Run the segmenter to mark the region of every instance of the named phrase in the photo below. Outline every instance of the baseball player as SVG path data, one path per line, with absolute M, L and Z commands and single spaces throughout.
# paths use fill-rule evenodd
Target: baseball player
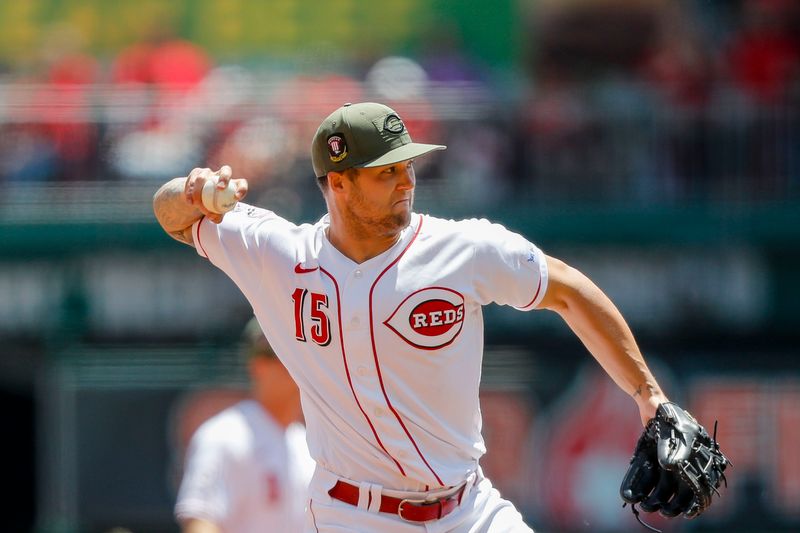
M 478 461 L 485 452 L 478 395 L 483 347 L 482 306 L 494 302 L 522 310 L 549 309 L 561 315 L 615 382 L 634 399 L 644 423 L 666 399 L 642 357 L 629 328 L 611 301 L 583 274 L 543 252 L 525 238 L 487 220 L 446 220 L 412 211 L 416 181 L 413 160 L 445 146 L 413 143 L 402 119 L 390 108 L 375 102 L 343 105 L 321 123 L 312 141 L 312 163 L 329 212 L 315 224 L 296 225 L 270 211 L 240 202 L 225 215 L 209 211 L 202 202 L 202 188 L 210 180 L 222 190 L 232 183 L 239 201 L 247 194 L 247 181 L 233 178 L 231 168 L 195 169 L 185 178 L 177 178 L 162 186 L 154 197 L 154 212 L 165 231 L 223 270 L 248 298 L 269 340 L 299 386 L 307 425 L 309 450 L 316 463 L 305 521 L 305 532 L 531 532 L 512 503 L 503 499 L 482 472 Z
M 261 533 L 271 531 L 291 533 L 302 532 L 304 511 L 308 498 L 308 485 L 314 469 L 314 462 L 309 455 L 304 427 L 298 421 L 301 415 L 298 388 L 266 341 L 256 320 L 252 319 L 244 329 L 243 338 L 252 388 L 252 399 L 244 400 L 214 416 L 201 425 L 191 439 L 183 477 L 174 511 L 184 533 Z

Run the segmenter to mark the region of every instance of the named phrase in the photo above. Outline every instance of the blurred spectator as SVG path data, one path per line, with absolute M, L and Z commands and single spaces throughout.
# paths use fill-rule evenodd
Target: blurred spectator
M 4 138 L 9 140 L 2 149 L 3 162 L 1 173 L 11 180 L 21 181 L 68 180 L 89 180 L 95 177 L 99 133 L 91 105 L 91 96 L 95 85 L 99 80 L 99 62 L 84 52 L 84 38 L 73 26 L 59 23 L 49 28 L 38 52 L 38 64 L 30 77 L 19 79 L 11 86 L 7 95 L 12 107 L 30 105 L 26 121 L 5 126 Z
M 305 64 L 301 53 L 288 64 L 263 57 L 263 76 L 250 65 L 216 67 L 204 49 L 175 35 L 172 22 L 161 22 L 111 60 L 104 77 L 98 59 L 85 53 L 82 33 L 63 23 L 45 30 L 38 63 L 5 75 L 0 91 L 3 140 L 0 149 L 0 180 L 19 181 L 150 178 L 184 174 L 199 159 L 213 166 L 224 161 L 250 180 L 253 198 L 269 195 L 293 218 L 320 203 L 317 193 L 296 177 L 310 174 L 307 147 L 319 116 L 347 101 L 379 100 L 398 110 L 414 137 L 422 141 L 444 138 L 451 148 L 442 158 L 424 162 L 425 183 L 438 198 L 495 205 L 523 189 L 543 199 L 666 201 L 713 198 L 775 198 L 786 193 L 800 174 L 800 151 L 790 139 L 798 125 L 794 108 L 800 101 L 800 2 L 789 0 L 684 0 L 603 0 L 579 1 L 543 0 L 521 8 L 530 11 L 527 80 L 512 72 L 491 72 L 467 52 L 476 44 L 465 42 L 458 23 L 433 16 L 410 47 L 418 60 L 403 56 L 384 41 L 354 51 L 322 45 Z M 303 74 L 310 64 L 316 73 L 322 65 L 333 74 Z M 488 74 L 500 74 L 505 83 L 492 86 Z M 352 76 L 355 69 L 363 72 L 363 82 Z
M 149 37 L 142 42 L 135 43 L 122 50 L 113 62 L 111 79 L 123 101 L 133 91 L 148 90 L 152 99 L 144 105 L 147 110 L 135 123 L 122 125 L 109 133 L 111 166 L 118 174 L 128 177 L 151 177 L 184 174 L 191 162 L 201 158 L 206 139 L 210 132 L 205 121 L 191 123 L 186 119 L 192 114 L 196 90 L 211 68 L 212 62 L 204 50 L 197 45 L 177 38 L 168 25 L 157 25 L 151 29 Z
M 732 81 L 746 94 L 757 102 L 767 104 L 783 101 L 791 89 L 795 88 L 800 80 L 800 38 L 796 33 L 800 9 L 795 0 L 746 0 L 743 5 L 741 17 L 742 27 L 732 39 L 727 53 L 727 65 Z
M 697 20 L 679 2 L 668 5 L 660 11 L 656 36 L 646 50 L 638 67 L 638 74 L 646 82 L 652 85 L 667 103 L 679 106 L 697 109 L 709 103 L 715 79 L 716 69 L 713 45 L 707 41 L 706 37 L 697 25 Z
M 3 124 L 0 128 L 0 134 L 4 140 L 0 145 L 0 178 L 10 181 L 28 182 L 53 180 L 58 172 L 59 164 L 53 143 L 44 134 L 39 124 L 23 124 L 15 125 Z
M 175 509 L 184 533 L 254 533 L 269 530 L 289 533 L 302 531 L 304 511 L 308 499 L 307 489 L 314 467 L 306 445 L 304 428 L 297 423 L 301 418 L 299 391 L 291 377 L 273 352 L 255 319 L 251 319 L 242 333 L 243 352 L 247 359 L 251 385 L 252 399 L 244 400 L 214 416 L 201 425 L 192 438 L 187 457 L 186 466 Z
M 265 100 L 265 83 L 257 78 L 251 71 L 241 66 L 227 65 L 214 68 L 202 83 L 197 101 L 198 120 L 212 120 L 216 125 L 216 132 L 208 145 L 208 165 L 218 167 L 223 163 L 232 166 L 238 176 L 247 178 L 251 184 L 251 194 L 258 194 L 258 185 L 272 169 L 273 162 L 278 164 L 292 157 L 287 150 L 288 138 L 282 126 L 275 121 L 261 103 Z
M 208 160 L 211 167 L 217 168 L 223 164 L 227 164 L 231 166 L 236 176 L 247 178 L 252 185 L 249 194 L 253 203 L 259 204 L 269 202 L 279 206 L 279 211 L 282 216 L 300 216 L 303 201 L 300 189 L 310 183 L 309 170 L 303 172 L 296 164 L 301 148 L 301 139 L 297 137 L 295 124 L 280 121 L 270 114 L 259 114 L 249 119 L 239 120 L 230 124 L 221 132 L 221 136 L 210 150 Z
M 457 25 L 447 19 L 436 19 L 429 26 L 424 33 L 419 54 L 422 66 L 432 82 L 449 84 L 467 82 L 480 82 L 485 81 L 485 75 L 474 59 L 467 55 L 462 33 Z
M 718 67 L 716 63 L 714 46 L 710 43 L 697 25 L 698 21 L 682 2 L 666 5 L 659 13 L 657 37 L 652 43 L 638 68 L 637 74 L 653 93 L 655 112 L 660 113 L 659 122 L 665 124 L 665 146 L 662 153 L 655 155 L 659 160 L 658 170 L 659 182 L 649 184 L 655 194 L 669 191 L 670 197 L 695 197 L 699 194 L 704 195 L 715 185 L 709 182 L 714 177 L 709 156 L 709 146 L 713 141 L 714 129 L 705 111 L 712 101 Z
M 799 127 L 797 115 L 790 107 L 800 102 L 800 37 L 796 32 L 800 15 L 800 5 L 794 0 L 744 0 L 740 15 L 740 29 L 732 37 L 724 57 L 727 73 L 737 92 L 735 119 L 728 118 L 724 135 L 718 142 L 723 143 L 735 135 L 743 147 L 734 169 L 727 160 L 723 160 L 730 190 L 737 191 L 749 201 L 783 198 L 792 177 L 800 174 L 797 164 L 798 150 L 791 133 Z
M 55 104 L 47 112 L 53 121 L 45 125 L 48 136 L 52 141 L 59 160 L 59 174 L 61 179 L 78 180 L 94 179 L 94 160 L 97 154 L 98 131 L 91 105 L 91 94 L 94 90 L 93 84 L 99 81 L 99 66 L 96 59 L 77 50 L 71 51 L 59 40 L 51 45 L 61 47 L 62 54 L 55 58 L 50 66 L 48 81 L 49 102 Z
M 122 50 L 114 61 L 112 72 L 112 82 L 119 84 L 140 84 L 151 85 L 158 89 L 168 91 L 184 91 L 193 88 L 206 76 L 211 66 L 211 61 L 203 49 L 193 43 L 177 38 L 168 27 L 162 25 L 152 29 L 148 38 L 142 42 L 134 43 Z
M 581 85 L 571 81 L 559 80 L 554 77 L 541 80 L 533 94 L 529 95 L 520 117 L 518 148 L 521 172 L 519 176 L 521 189 L 537 198 L 545 198 L 559 201 L 596 199 L 609 200 L 607 192 L 617 190 L 609 179 L 609 169 L 614 168 L 616 161 L 609 161 L 612 153 L 609 149 L 610 136 L 605 135 L 604 127 L 613 127 L 594 111 Z
M 615 138 L 625 132 L 625 122 L 616 123 L 615 118 L 630 117 L 640 99 L 629 99 L 633 72 L 652 47 L 662 1 L 599 0 L 594 2 L 542 2 L 533 12 L 536 39 L 529 44 L 531 75 L 535 82 L 525 96 L 519 116 L 517 149 L 518 187 L 537 198 L 586 201 L 590 200 L 611 201 L 623 191 L 630 191 L 627 161 L 641 159 L 634 145 L 619 147 Z M 600 93 L 599 102 L 592 100 L 592 91 Z M 610 97 L 613 92 L 622 96 Z M 619 150 L 627 151 L 623 157 Z
M 554 1 L 542 2 L 535 12 L 537 40 L 533 42 L 535 70 L 539 75 L 578 79 L 590 79 L 616 71 L 629 71 L 640 62 L 643 55 L 650 48 L 657 25 L 658 15 L 664 2 L 660 0 L 637 1 L 625 0 L 599 0 L 590 2 L 562 2 Z
M 407 57 L 395 56 L 387 56 L 377 61 L 369 70 L 366 75 L 366 85 L 381 100 L 414 101 L 423 99 L 429 87 L 427 72 L 415 61 Z
M 314 181 L 308 148 L 318 125 L 318 118 L 344 103 L 361 101 L 365 98 L 362 84 L 347 75 L 339 74 L 326 74 L 316 76 L 298 75 L 261 85 L 255 99 L 262 104 L 257 113 L 238 113 L 236 120 L 228 121 L 222 135 L 211 148 L 209 160 L 212 164 L 229 164 L 237 176 L 246 177 L 250 185 L 249 196 L 256 205 L 260 203 L 259 198 L 267 197 L 283 217 L 298 217 L 306 206 L 320 204 L 317 188 L 308 185 Z
M 420 142 L 432 142 L 436 139 L 441 139 L 439 114 L 431 101 L 431 86 L 427 73 L 418 62 L 408 57 L 396 56 L 387 56 L 376 61 L 366 74 L 365 86 L 371 99 L 381 102 L 395 110 L 403 120 L 412 136 Z M 426 162 L 420 159 L 419 163 L 424 166 Z
M 500 205 L 510 197 L 512 183 L 513 145 L 511 130 L 503 117 L 498 117 L 483 119 L 479 127 L 461 127 L 457 125 L 448 129 L 446 136 L 447 149 L 441 156 L 436 167 L 426 169 L 426 183 L 432 178 L 440 182 L 441 188 L 438 192 L 437 201 L 479 210 Z

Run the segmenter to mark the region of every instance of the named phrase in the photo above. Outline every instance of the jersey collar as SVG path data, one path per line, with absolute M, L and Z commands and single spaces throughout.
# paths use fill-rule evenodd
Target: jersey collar
M 400 238 L 392 246 L 382 253 L 359 264 L 344 255 L 334 246 L 330 242 L 327 237 L 327 230 L 330 225 L 330 218 L 329 214 L 324 215 L 316 224 L 317 229 L 315 241 L 316 248 L 319 252 L 320 262 L 325 263 L 323 257 L 327 256 L 338 265 L 346 265 L 350 268 L 358 268 L 363 271 L 378 267 L 394 260 L 405 248 L 409 241 L 413 237 L 420 222 L 421 215 L 412 212 L 410 223 L 401 231 Z

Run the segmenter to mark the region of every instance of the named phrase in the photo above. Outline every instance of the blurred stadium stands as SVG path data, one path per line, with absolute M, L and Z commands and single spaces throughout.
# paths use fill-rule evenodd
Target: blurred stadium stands
M 103 533 L 120 526 L 137 533 L 177 532 L 170 513 L 181 456 L 178 406 L 195 391 L 240 389 L 245 384 L 233 343 L 250 310 L 230 280 L 160 231 L 152 215 L 151 195 L 162 182 L 200 165 L 230 164 L 238 175 L 251 180 L 251 200 L 298 221 L 314 221 L 324 212 L 307 153 L 318 120 L 345 101 L 379 100 L 398 109 L 416 140 L 445 143 L 448 150 L 419 163 L 417 210 L 452 217 L 487 216 L 523 233 L 549 253 L 572 262 L 596 281 L 622 309 L 673 398 L 688 405 L 707 423 L 720 418 L 720 438 L 737 464 L 720 505 L 698 521 L 656 522 L 667 531 L 797 531 L 800 527 L 800 365 L 797 358 L 800 245 L 800 4 L 791 0 L 546 0 L 515 2 L 440 1 L 240 2 L 209 0 L 158 1 L 34 0 L 0 3 L 0 391 L 12 437 L 1 448 L 12 466 L 0 497 L 11 509 L 4 532 Z M 639 426 L 631 403 L 605 381 L 558 319 L 488 307 L 484 394 L 487 473 L 519 505 L 537 531 L 630 531 L 639 527 L 618 501 L 616 490 Z M 592 430 L 589 421 L 597 412 L 621 420 L 618 432 Z

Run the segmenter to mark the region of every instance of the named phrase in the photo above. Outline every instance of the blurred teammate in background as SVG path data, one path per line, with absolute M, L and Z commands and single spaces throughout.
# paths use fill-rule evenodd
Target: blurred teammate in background
M 251 384 L 251 399 L 244 400 L 209 419 L 195 432 L 190 443 L 184 473 L 175 508 L 175 513 L 184 533 L 261 533 L 268 531 L 292 533 L 302 531 L 303 516 L 308 497 L 306 492 L 315 465 L 307 449 L 305 429 L 300 423 L 301 411 L 297 386 L 276 356 L 254 318 L 245 327 L 242 338 Z

